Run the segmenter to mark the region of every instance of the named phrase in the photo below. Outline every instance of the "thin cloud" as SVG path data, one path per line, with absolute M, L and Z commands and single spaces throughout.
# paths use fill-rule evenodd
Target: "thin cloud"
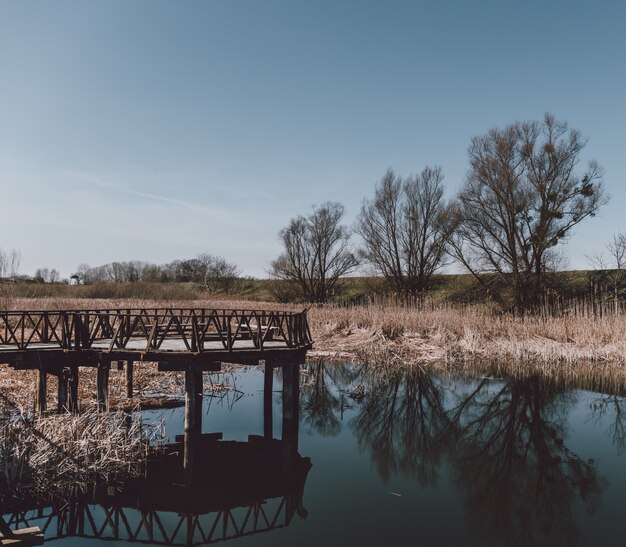
M 243 224 L 248 224 L 252 228 L 254 224 L 247 221 L 247 219 L 227 210 L 214 208 L 187 201 L 182 199 L 136 190 L 125 185 L 104 178 L 98 175 L 82 172 L 70 171 L 66 171 L 61 174 L 82 183 L 86 183 L 93 186 L 105 189 L 114 190 L 125 194 L 191 209 L 204 215 L 208 215 L 214 218 L 219 217 L 225 221 L 240 226 Z

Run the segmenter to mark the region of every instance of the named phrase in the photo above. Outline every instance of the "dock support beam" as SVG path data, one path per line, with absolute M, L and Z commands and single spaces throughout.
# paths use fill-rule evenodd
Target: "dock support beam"
M 299 363 L 284 364 L 282 368 L 283 378 L 283 391 L 282 396 L 283 414 L 282 435 L 283 445 L 285 448 L 285 456 L 290 462 L 296 454 L 298 449 L 299 404 L 299 373 L 300 367 Z
M 203 384 L 203 380 L 202 371 L 193 370 L 195 371 L 185 371 L 185 405 L 184 428 L 184 461 L 183 463 L 185 482 L 191 485 L 194 477 L 197 447 L 201 432 Z
M 79 412 L 79 367 L 76 365 L 72 365 L 70 369 L 69 382 L 69 401 L 68 408 L 70 412 L 77 413 Z
M 35 400 L 36 412 L 42 414 L 46 411 L 47 407 L 47 372 L 40 368 L 37 372 L 37 388 Z
M 265 439 L 269 440 L 273 438 L 273 408 L 272 404 L 273 384 L 273 365 L 267 360 L 264 367 L 264 435 Z
M 68 412 L 68 379 L 70 372 L 68 368 L 64 368 L 59 371 L 57 378 L 58 378 L 57 395 L 57 409 L 59 413 Z
M 126 380 L 126 395 L 128 399 L 133 398 L 133 375 L 134 361 L 129 359 L 126 363 L 126 368 L 125 372 Z
M 99 411 L 103 411 L 108 410 L 109 378 L 109 364 L 100 364 L 97 368 L 97 402 Z

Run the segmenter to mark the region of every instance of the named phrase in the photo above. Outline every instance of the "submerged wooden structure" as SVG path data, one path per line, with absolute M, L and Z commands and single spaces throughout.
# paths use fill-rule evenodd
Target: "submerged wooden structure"
M 133 367 L 137 362 L 156 362 L 160 371 L 186 371 L 192 392 L 202 371 L 219 371 L 222 362 L 244 365 L 255 365 L 263 362 L 273 367 L 303 363 L 307 351 L 313 345 L 305 311 L 296 313 L 283 311 L 190 308 L 116 308 L 112 309 L 22 311 L 0 312 L 0 361 L 17 369 L 38 371 L 37 410 L 46 411 L 47 376 L 56 377 L 58 384 L 58 410 L 78 411 L 79 367 L 97 367 L 97 400 L 105 408 L 108 397 L 108 378 L 111 367 L 126 367 L 127 395 L 132 398 Z

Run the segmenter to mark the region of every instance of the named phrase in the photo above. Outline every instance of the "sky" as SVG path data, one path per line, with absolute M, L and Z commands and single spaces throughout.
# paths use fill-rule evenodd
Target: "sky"
M 596 159 L 605 170 L 604 183 L 611 200 L 597 215 L 577 227 L 565 249 L 568 268 L 589 268 L 588 256 L 599 254 L 613 234 L 626 228 L 626 135 L 626 3 L 619 1 L 532 0 L 414 1 L 274 0 L 172 1 L 149 0 L 53 1 L 1 0 L 0 5 L 0 248 L 21 250 L 21 273 L 31 274 L 39 267 L 57 268 L 67 278 L 81 262 L 95 266 L 113 261 L 136 260 L 164 263 L 208 252 L 226 257 L 248 275 L 266 277 L 270 262 L 282 252 L 277 233 L 294 217 L 330 200 L 343 203 L 348 226 L 389 166 L 402 176 L 417 172 L 429 164 L 443 167 L 447 195 L 452 198 L 463 182 L 468 165 L 467 148 L 472 137 L 519 120 L 540 120 L 547 111 L 588 137 L 582 160 Z

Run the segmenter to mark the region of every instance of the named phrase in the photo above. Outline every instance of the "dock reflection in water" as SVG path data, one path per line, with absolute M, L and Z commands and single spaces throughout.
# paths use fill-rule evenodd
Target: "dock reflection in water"
M 201 420 L 196 421 L 194 429 L 186 428 L 185 435 L 177 436 L 175 443 L 159 448 L 148 460 L 145 476 L 127 479 L 121 483 L 94 484 L 75 492 L 67 493 L 67 497 L 46 503 L 25 499 L 8 501 L 3 508 L 5 522 L 12 528 L 39 526 L 47 541 L 75 537 L 90 539 L 116 540 L 164 545 L 197 545 L 237 538 L 288 526 L 295 516 L 306 518 L 307 512 L 303 505 L 304 488 L 311 465 L 310 459 L 298 454 L 298 378 L 296 369 L 293 374 L 284 373 L 283 404 L 283 439 L 271 438 L 272 406 L 265 405 L 265 435 L 249 435 L 247 442 L 222 440 L 222 433 L 200 434 Z M 272 370 L 268 367 L 270 379 L 266 381 L 265 401 L 272 399 Z M 196 407 L 198 418 L 202 411 Z

